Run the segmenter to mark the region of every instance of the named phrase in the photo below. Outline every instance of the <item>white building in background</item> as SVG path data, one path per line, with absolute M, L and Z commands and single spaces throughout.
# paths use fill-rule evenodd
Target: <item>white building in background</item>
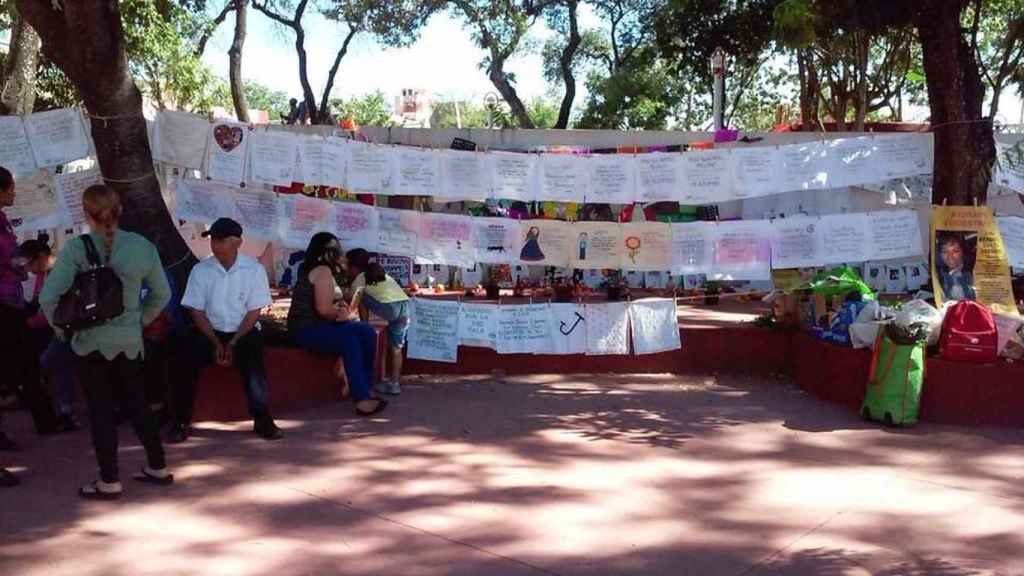
M 399 126 L 411 128 L 431 128 L 430 121 L 433 111 L 430 93 L 423 89 L 403 89 L 401 95 L 395 98 L 395 109 L 394 120 Z

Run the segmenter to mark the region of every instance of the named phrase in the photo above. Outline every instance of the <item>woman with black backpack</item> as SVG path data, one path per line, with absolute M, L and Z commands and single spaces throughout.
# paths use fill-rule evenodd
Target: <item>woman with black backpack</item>
M 174 481 L 167 467 L 157 424 L 146 404 L 142 373 L 143 327 L 154 321 L 169 301 L 170 290 L 155 246 L 142 236 L 117 228 L 122 208 L 117 192 L 104 185 L 94 185 L 83 193 L 83 204 L 86 220 L 92 232 L 69 241 L 59 255 L 39 296 L 40 306 L 56 329 L 72 329 L 71 343 L 78 377 L 86 396 L 90 419 L 92 440 L 100 470 L 100 478 L 82 487 L 78 493 L 83 499 L 118 499 L 122 493 L 117 460 L 118 439 L 115 403 L 131 423 L 146 453 L 147 463 L 134 478 L 143 483 L 166 486 Z M 142 281 L 150 287 L 145 298 L 140 298 Z

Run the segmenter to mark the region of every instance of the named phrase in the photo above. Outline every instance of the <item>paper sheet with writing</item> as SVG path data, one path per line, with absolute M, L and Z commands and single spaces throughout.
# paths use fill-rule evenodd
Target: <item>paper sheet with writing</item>
M 498 306 L 494 304 L 463 303 L 460 309 L 461 317 L 459 321 L 460 345 L 489 348 L 497 351 L 498 317 Z
M 683 161 L 679 153 L 669 153 L 655 152 L 636 155 L 637 202 L 671 201 L 675 199 L 683 186 L 682 165 Z
M 827 149 L 820 141 L 807 143 L 788 145 L 779 147 L 779 153 L 781 157 L 781 166 L 780 191 L 811 190 L 821 189 L 827 186 L 828 171 L 827 160 Z
M 25 131 L 25 127 L 22 118 L 18 116 L 0 116 L 0 165 L 8 169 L 15 176 L 31 174 L 37 170 L 36 162 Z
M 298 143 L 295 135 L 287 132 L 277 132 L 254 131 L 249 133 L 249 174 L 248 183 L 258 185 L 267 185 L 288 186 L 299 179 L 293 173 L 296 156 L 298 152 Z
M 520 222 L 520 233 L 518 245 L 518 259 L 521 264 L 565 267 L 569 265 L 576 239 L 572 234 L 571 226 L 565 222 L 550 220 L 526 220 Z
M 572 154 L 542 154 L 539 161 L 538 192 L 538 199 L 547 201 L 568 202 L 583 202 L 586 195 L 589 176 L 587 169 L 587 158 Z
M 587 337 L 586 355 L 629 355 L 628 324 L 628 302 L 611 302 L 599 304 L 585 304 L 585 310 Z
M 58 203 L 61 214 L 61 224 L 66 227 L 76 227 L 86 224 L 82 202 L 82 195 L 88 187 L 104 183 L 99 168 L 94 168 L 86 170 L 59 174 L 55 176 L 56 191 Z
M 871 258 L 869 223 L 867 215 L 862 213 L 838 214 L 822 216 L 818 224 L 821 244 L 821 261 L 817 264 L 835 264 L 863 262 Z
M 330 201 L 318 199 L 299 194 L 281 196 L 280 209 L 280 216 L 281 239 L 285 246 L 298 249 L 305 249 L 313 235 L 322 231 L 333 231 L 335 224 L 334 204 Z
M 378 213 L 373 207 L 357 202 L 333 202 L 334 208 L 334 225 L 331 231 L 337 236 L 342 247 L 346 251 L 357 248 L 361 248 L 371 251 L 375 251 L 377 247 L 378 229 Z
M 519 242 L 520 226 L 518 221 L 504 218 L 473 218 L 473 223 L 475 230 L 474 238 L 476 243 L 477 261 L 481 263 L 500 264 L 507 264 L 515 261 L 517 256 L 515 252 Z
M 830 188 L 836 188 L 884 180 L 875 153 L 874 140 L 870 137 L 843 138 L 826 142 L 828 174 L 827 183 Z
M 545 352 L 549 346 L 548 304 L 501 305 L 498 311 L 497 350 L 499 354 L 510 354 L 521 353 L 532 354 Z
M 713 240 L 713 258 L 709 277 L 718 280 L 770 280 L 771 242 L 771 224 L 767 221 L 731 221 L 716 223 L 711 227 Z
M 730 160 L 728 150 L 713 149 L 711 150 L 692 150 L 681 154 L 684 179 L 680 203 L 690 205 L 711 204 L 728 200 L 732 183 L 731 173 L 729 169 Z
M 448 301 L 420 298 L 414 298 L 412 302 L 412 314 L 408 340 L 407 354 L 409 358 L 451 363 L 457 362 L 459 338 L 460 303 L 456 301 Z
M 819 218 L 801 217 L 775 219 L 772 223 L 772 268 L 777 269 L 812 267 L 819 265 L 822 261 L 821 250 L 820 224 Z
M 584 305 L 575 303 L 550 303 L 548 315 L 549 323 L 550 346 L 544 353 L 558 355 L 583 354 L 587 351 L 587 329 Z
M 671 252 L 671 269 L 674 274 L 690 274 L 705 273 L 710 270 L 713 260 L 714 239 L 712 234 L 715 224 L 706 222 L 694 222 L 692 223 L 676 223 L 670 224 L 672 237 Z
M 396 147 L 397 175 L 396 195 L 441 196 L 442 192 L 441 186 L 442 182 L 440 156 L 435 150 L 406 147 Z
M 732 178 L 732 185 L 729 198 L 730 200 L 760 197 L 778 193 L 781 187 L 781 155 L 776 147 L 769 146 L 746 148 L 736 148 L 730 149 L 730 163 Z
M 997 154 L 997 163 L 994 169 L 993 182 L 1021 194 L 1024 194 L 1024 139 L 1014 144 L 996 142 Z
M 378 217 L 377 250 L 385 254 L 415 257 L 419 234 L 421 228 L 420 213 L 415 211 L 383 208 L 377 208 Z
M 575 239 L 575 247 L 572 252 L 572 267 L 583 269 L 617 269 L 621 267 L 623 253 L 622 246 L 622 227 L 611 222 L 577 222 L 572 225 L 571 229 Z
M 442 170 L 442 183 L 438 196 L 446 200 L 484 200 L 490 196 L 491 188 L 491 176 L 490 165 L 485 154 L 481 152 L 453 150 L 444 150 L 440 153 Z
M 892 134 L 874 136 L 875 154 L 876 158 L 874 162 L 879 168 L 882 179 L 889 179 L 909 177 L 932 173 L 934 156 L 932 134 Z
M 881 260 L 903 258 L 922 255 L 923 251 L 918 216 L 915 211 L 906 210 L 867 212 L 870 235 L 870 260 Z
M 176 111 L 164 110 L 157 113 L 154 129 L 155 137 L 154 147 L 155 157 L 163 163 L 198 170 L 202 168 L 209 139 L 210 123 L 208 119 L 197 115 Z
M 633 346 L 635 354 L 651 354 L 680 349 L 681 343 L 677 315 L 676 302 L 672 299 L 651 299 L 636 300 L 630 303 L 629 310 Z
M 246 125 L 238 123 L 221 121 L 213 124 L 208 132 L 209 138 L 207 146 L 206 175 L 208 179 L 233 185 L 238 185 L 244 182 L 245 177 L 247 153 L 250 137 L 250 133 Z M 288 156 L 289 165 L 294 156 Z
M 529 202 L 537 199 L 537 174 L 538 156 L 534 154 L 499 152 L 487 153 L 492 175 L 492 195 L 496 198 Z
M 24 125 L 38 167 L 48 167 L 66 163 L 89 156 L 90 145 L 79 109 L 66 108 L 31 114 L 25 118 Z
M 628 270 L 669 270 L 672 263 L 672 229 L 670 224 L 655 222 L 637 222 L 621 224 L 622 249 L 621 268 Z
M 298 141 L 298 153 L 301 158 L 301 173 L 294 175 L 294 180 L 309 185 L 340 187 L 345 184 L 348 158 L 348 148 L 343 139 L 336 138 L 300 137 Z
M 235 190 L 235 217 L 243 229 L 245 238 L 256 238 L 267 241 L 277 241 L 280 235 L 278 201 L 277 194 L 269 190 L 252 187 Z
M 1024 218 L 1016 217 L 998 217 L 997 221 L 1000 232 L 1009 264 L 1016 268 L 1024 268 Z
M 24 176 L 18 181 L 14 204 L 4 210 L 10 222 L 16 233 L 21 233 L 41 230 L 45 230 L 59 226 L 62 219 L 57 205 L 55 185 L 52 175 L 47 170 L 39 170 Z
M 354 193 L 361 193 L 391 195 L 395 194 L 395 183 L 397 179 L 397 155 L 394 147 L 356 142 L 347 142 L 347 185 L 349 190 Z
M 416 257 L 417 263 L 450 265 L 471 268 L 476 262 L 476 251 L 473 239 L 474 227 L 473 218 L 467 216 L 435 213 L 422 213 L 421 218 L 421 227 Z
M 182 178 L 177 181 L 176 194 L 176 203 L 177 219 L 189 222 L 209 224 L 222 217 L 235 218 L 235 192 L 238 187 L 216 182 Z
M 634 156 L 627 154 L 603 154 L 589 157 L 587 162 L 590 170 L 590 180 L 586 195 L 586 202 L 591 203 L 632 204 L 636 199 L 636 170 Z

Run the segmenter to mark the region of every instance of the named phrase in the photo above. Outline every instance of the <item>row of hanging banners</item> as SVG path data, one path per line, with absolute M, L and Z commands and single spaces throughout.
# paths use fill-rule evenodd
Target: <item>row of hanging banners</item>
M 679 349 L 681 345 L 675 300 L 658 298 L 594 304 L 550 303 L 503 305 L 467 303 L 456 301 L 416 297 L 413 301 L 413 318 L 408 339 L 408 357 L 418 359 L 455 363 L 459 345 L 490 348 L 501 354 L 600 355 L 651 354 Z

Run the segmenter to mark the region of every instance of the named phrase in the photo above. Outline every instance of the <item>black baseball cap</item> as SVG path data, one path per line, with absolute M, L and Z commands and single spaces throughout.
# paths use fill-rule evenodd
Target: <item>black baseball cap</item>
M 242 237 L 243 230 L 240 224 L 229 218 L 219 218 L 211 225 L 209 229 L 201 234 L 202 237 L 211 237 L 215 239 L 224 239 L 230 237 Z

